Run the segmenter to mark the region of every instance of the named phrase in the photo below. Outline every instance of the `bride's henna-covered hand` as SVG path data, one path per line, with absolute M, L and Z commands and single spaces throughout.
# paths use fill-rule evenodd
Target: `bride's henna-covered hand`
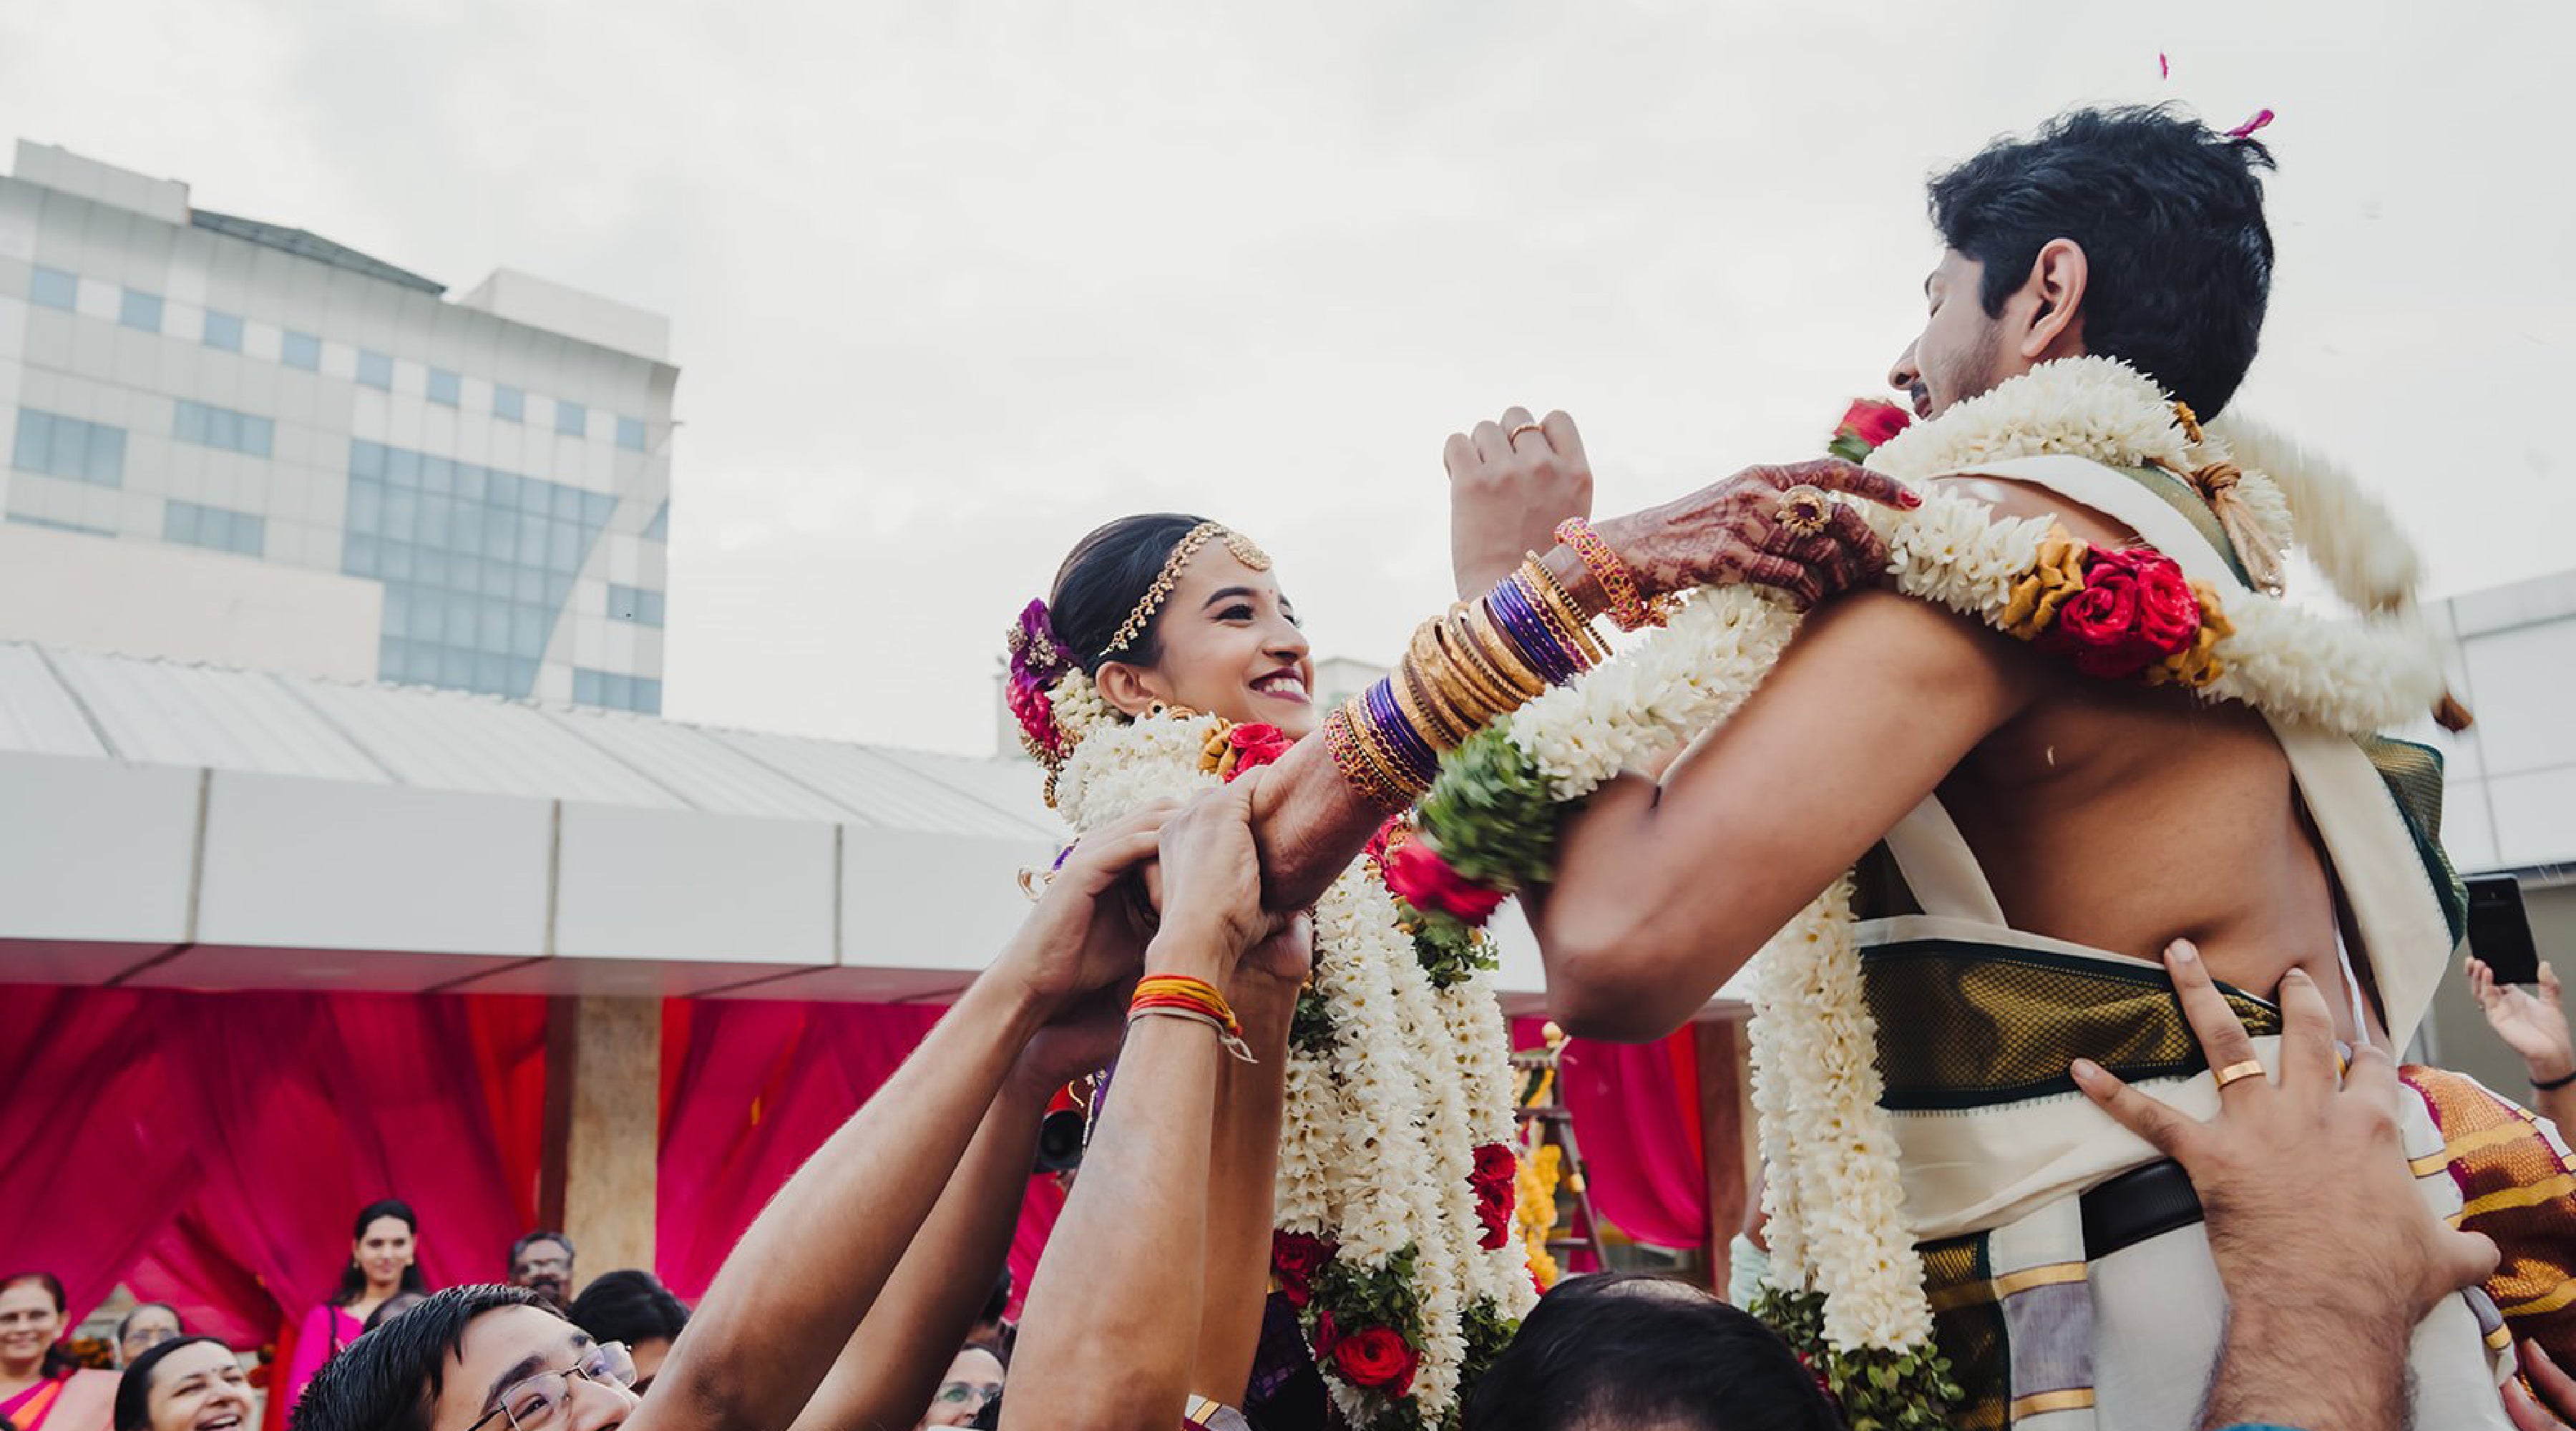
M 1918 507 L 1921 498 L 1889 476 L 1839 460 L 1822 459 L 1783 466 L 1755 466 L 1675 501 L 1595 524 L 1597 533 L 1627 563 L 1648 595 L 1706 585 L 1751 584 L 1777 587 L 1805 606 L 1852 587 L 1869 584 L 1886 571 L 1887 549 L 1854 506 L 1833 502 L 1823 532 L 1802 537 L 1779 521 L 1783 493 L 1802 485 L 1899 508 Z

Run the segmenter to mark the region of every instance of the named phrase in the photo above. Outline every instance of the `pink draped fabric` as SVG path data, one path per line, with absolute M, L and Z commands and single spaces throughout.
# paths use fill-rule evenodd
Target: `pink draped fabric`
M 1702 1247 L 1709 1237 L 1707 1180 L 1699 1117 L 1695 1032 L 1687 1027 L 1665 1039 L 1635 1046 L 1574 1039 L 1567 1042 L 1558 1082 L 1588 1168 L 1591 1196 L 1599 1214 L 1637 1242 L 1672 1248 Z M 1511 1023 L 1516 1048 L 1541 1046 L 1541 1020 L 1524 1018 Z
M 12 1196 L 0 1200 L 0 1264 L 45 1267 L 66 1278 L 77 1311 L 87 1311 L 121 1278 L 145 1298 L 174 1301 L 191 1323 L 246 1346 L 263 1342 L 330 1292 L 347 1257 L 349 1219 L 361 1204 L 390 1194 L 409 1200 L 422 1216 L 421 1264 L 432 1285 L 491 1278 L 526 1215 L 506 1173 L 491 1100 L 472 1096 L 476 1019 L 543 1023 L 537 1000 L 470 1009 L 464 998 L 296 993 L 207 994 L 35 987 L 0 992 L 0 1061 L 11 1095 L 0 1108 L 0 1164 L 11 1171 Z
M 188 1195 L 195 1163 L 155 1047 L 150 997 L 129 991 L 26 986 L 0 989 L 0 1179 L 0 1276 L 24 1270 L 50 1270 L 64 1281 L 75 1316 L 98 1304 Z
M 701 1296 L 737 1239 L 781 1184 L 894 1073 L 946 1010 L 935 1006 L 701 1001 L 666 1022 L 664 1138 L 660 1156 L 657 1259 L 662 1279 L 686 1300 Z M 1019 1287 L 1025 1287 L 1063 1200 L 1050 1181 L 1032 1181 L 1009 1261 Z

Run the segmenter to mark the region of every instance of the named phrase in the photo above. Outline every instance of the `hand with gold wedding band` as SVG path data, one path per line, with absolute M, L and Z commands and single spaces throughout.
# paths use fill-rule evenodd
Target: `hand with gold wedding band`
M 2189 942 L 2175 941 L 2164 958 L 2184 1014 L 2224 1089 L 2216 1118 L 2204 1122 L 2140 1091 L 2089 1060 L 2076 1059 L 2069 1070 L 2092 1103 L 2186 1171 L 2204 1211 L 2210 1247 L 2231 1308 L 2227 1350 L 2205 1414 L 2209 1424 L 2268 1423 L 2356 1428 L 2381 1426 L 2383 1404 L 2402 1405 L 2402 1375 L 2413 1328 L 2442 1299 L 2491 1275 L 2498 1255 L 2488 1238 L 2452 1229 L 2426 1206 L 2409 1165 L 2397 1115 L 2401 1086 L 2389 1055 L 2366 1040 L 2353 1049 L 2348 1072 L 2338 1078 L 2338 1047 L 2326 995 L 2295 966 L 2281 979 L 2278 1079 L 2262 1076 L 2253 1041 Z M 2364 1367 L 2387 1380 L 2297 1383 L 2278 1368 L 2330 1364 Z M 2334 1318 L 2314 1317 L 2324 1305 L 2337 1309 Z
M 1553 529 L 1566 518 L 1590 516 L 1594 481 L 1574 419 L 1559 410 L 1539 419 L 1517 405 L 1491 420 L 1448 438 L 1443 455 L 1450 491 L 1453 572 L 1461 598 L 1479 596 L 1508 575 L 1531 550 L 1543 551 L 1554 545 Z

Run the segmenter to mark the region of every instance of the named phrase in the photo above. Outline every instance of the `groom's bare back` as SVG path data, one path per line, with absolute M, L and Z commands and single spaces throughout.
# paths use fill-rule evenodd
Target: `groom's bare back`
M 2268 997 L 2291 966 L 2304 968 L 2334 1004 L 2339 1037 L 2351 1038 L 2351 1006 L 2337 948 L 2334 892 L 2315 836 L 2304 817 L 2287 760 L 2263 716 L 2243 706 L 2209 704 L 2175 688 L 2151 689 L 2078 677 L 2060 663 L 2015 646 L 2002 659 L 2041 664 L 2039 695 L 1959 764 L 1939 789 L 2016 929 L 2152 959 L 2175 937 L 2194 941 L 2215 977 Z M 2132 542 L 2125 528 L 2043 493 L 1999 483 L 1964 484 L 2014 516 L 2051 512 L 2076 535 L 2098 542 Z

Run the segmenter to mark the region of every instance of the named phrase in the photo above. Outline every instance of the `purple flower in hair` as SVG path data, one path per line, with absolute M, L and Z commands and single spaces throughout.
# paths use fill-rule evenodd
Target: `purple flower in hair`
M 1073 668 L 1071 659 L 1053 630 L 1046 602 L 1035 599 L 1024 608 L 1007 638 L 1009 654 L 1008 706 L 1018 722 L 1031 753 L 1050 760 L 1059 760 L 1066 754 L 1064 736 L 1054 718 L 1047 690 Z

